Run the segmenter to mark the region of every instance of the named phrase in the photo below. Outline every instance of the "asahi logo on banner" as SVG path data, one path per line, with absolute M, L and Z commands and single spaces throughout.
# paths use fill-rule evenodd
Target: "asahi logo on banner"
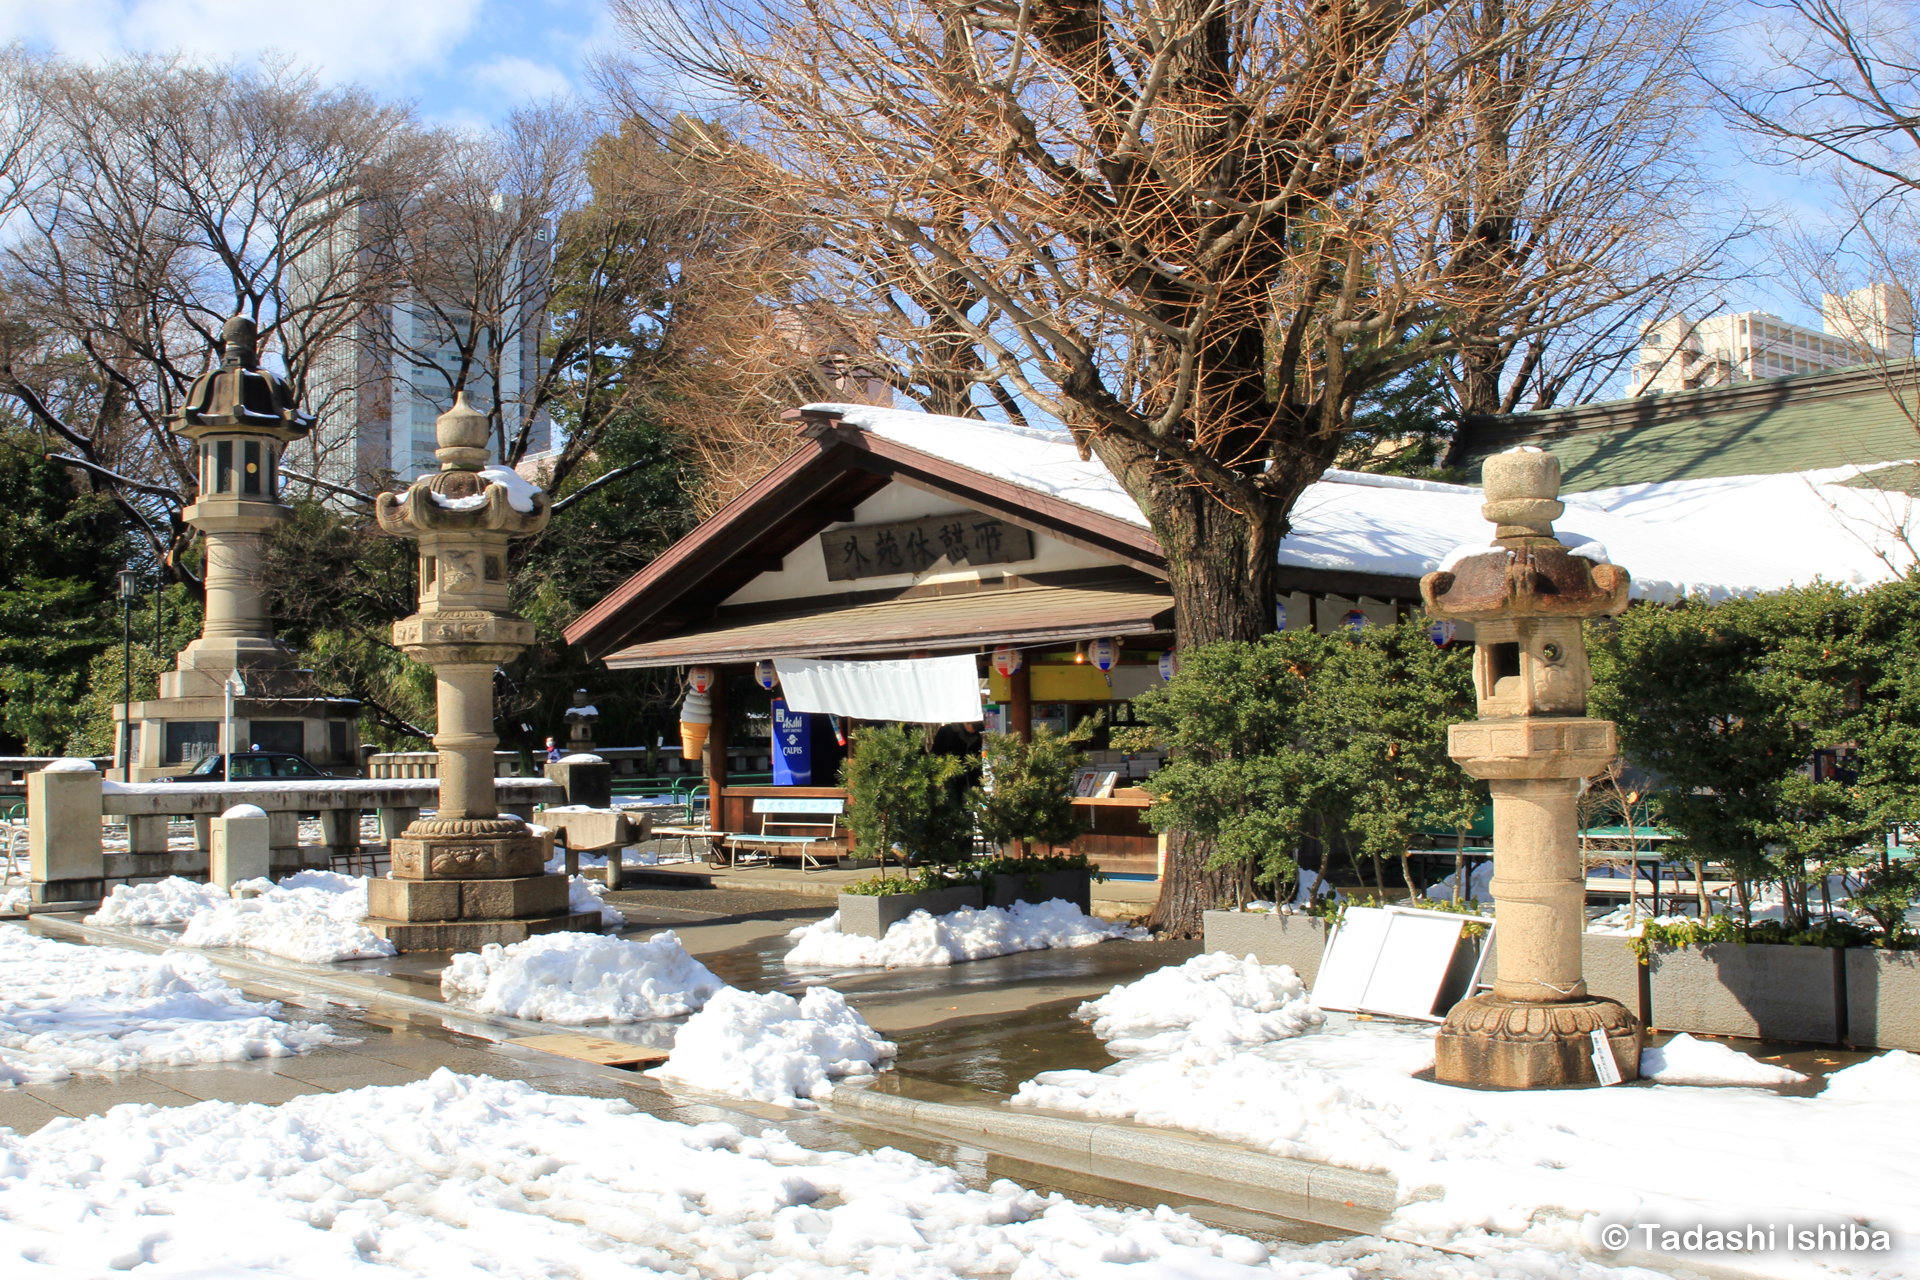
M 955 566 L 964 563 L 976 566 L 1024 561 L 1034 558 L 1032 534 L 1024 528 L 992 516 L 970 512 L 925 517 L 911 521 L 843 527 L 819 535 L 830 581 L 923 572 L 944 559 Z

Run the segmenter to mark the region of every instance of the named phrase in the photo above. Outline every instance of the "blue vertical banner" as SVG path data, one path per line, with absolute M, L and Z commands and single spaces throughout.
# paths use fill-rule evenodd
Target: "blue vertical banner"
M 776 698 L 771 701 L 773 744 L 773 784 L 777 786 L 812 786 L 810 719 L 808 714 L 789 711 L 784 699 Z

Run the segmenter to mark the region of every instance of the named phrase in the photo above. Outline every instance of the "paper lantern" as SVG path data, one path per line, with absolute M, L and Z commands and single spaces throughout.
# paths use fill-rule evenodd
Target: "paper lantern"
M 1009 677 L 1021 670 L 1024 664 L 1022 651 L 1010 646 L 1000 646 L 993 651 L 991 658 L 992 668 L 1003 677 Z
M 1434 622 L 1429 629 L 1429 637 L 1435 645 L 1443 647 L 1453 642 L 1457 634 L 1457 627 L 1455 622 L 1444 620 Z
M 763 689 L 770 691 L 776 687 L 778 679 L 773 661 L 769 659 L 763 659 L 756 662 L 754 672 L 756 680 Z
M 1107 638 L 1100 638 L 1092 642 L 1089 652 L 1093 663 L 1097 669 L 1104 673 L 1111 672 L 1117 664 L 1120 650 L 1117 640 Z
M 1175 650 L 1169 648 L 1159 657 L 1158 668 L 1160 676 L 1163 681 L 1170 682 L 1178 671 L 1178 662 Z
M 1356 631 L 1362 630 L 1369 625 L 1369 619 L 1363 611 L 1355 609 L 1347 612 L 1343 617 L 1342 621 L 1344 625 Z
M 696 665 L 690 669 L 688 677 L 688 684 L 692 691 L 699 694 L 706 694 L 714 682 L 714 674 L 712 668 L 704 665 Z

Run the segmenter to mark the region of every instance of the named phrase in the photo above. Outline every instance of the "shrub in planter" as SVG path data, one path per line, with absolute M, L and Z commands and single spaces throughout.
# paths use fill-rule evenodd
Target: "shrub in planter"
M 954 863 L 963 860 L 971 850 L 972 823 L 963 795 L 956 795 L 953 784 L 965 774 L 969 763 L 960 757 L 931 753 L 924 732 L 913 724 L 865 727 L 854 738 L 851 754 L 842 768 L 841 779 L 849 794 L 847 822 L 853 837 L 856 856 L 881 860 L 898 846 L 912 862 Z
M 1081 830 L 1072 803 L 1078 748 L 1089 738 L 1095 722 L 1090 716 L 1067 735 L 1056 734 L 1044 726 L 1035 729 L 1030 743 L 1013 734 L 990 734 L 985 738 L 986 783 L 971 793 L 969 801 L 980 834 L 997 847 L 1018 842 L 1024 854 L 1029 844 L 1051 845 L 1070 844 Z

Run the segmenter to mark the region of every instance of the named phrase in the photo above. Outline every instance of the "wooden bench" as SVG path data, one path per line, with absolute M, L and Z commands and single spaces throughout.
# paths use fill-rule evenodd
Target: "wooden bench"
M 739 867 L 743 855 L 755 863 L 769 863 L 778 854 L 797 851 L 804 871 L 829 867 L 814 847 L 838 839 L 846 802 L 844 798 L 810 797 L 755 798 L 751 810 L 760 820 L 760 832 L 731 834 L 716 843 L 709 864 L 715 867 Z

